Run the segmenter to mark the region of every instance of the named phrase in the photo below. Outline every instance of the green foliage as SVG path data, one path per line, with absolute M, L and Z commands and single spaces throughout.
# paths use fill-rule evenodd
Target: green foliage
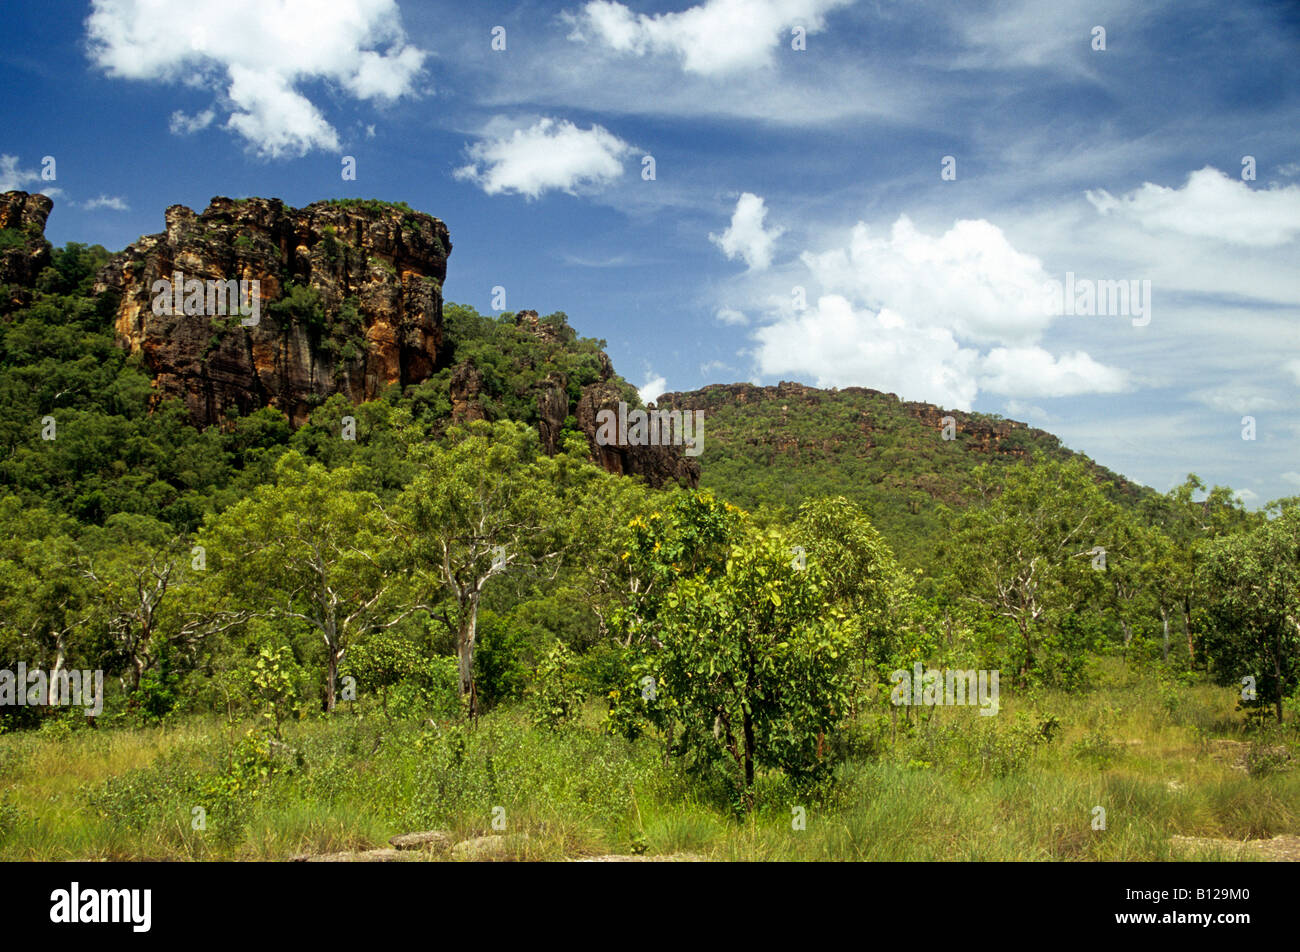
M 393 210 L 414 214 L 414 210 L 404 201 L 391 202 L 375 199 L 369 199 L 347 198 L 348 199 L 329 199 L 326 203 L 333 206 L 347 208 L 352 208 L 371 213 L 382 213 Z
M 251 673 L 251 689 L 263 706 L 262 717 L 269 722 L 277 739 L 281 738 L 281 725 L 291 714 L 297 700 L 297 680 L 292 669 L 295 665 L 291 650 L 287 647 L 271 648 L 263 647 L 259 652 Z
M 534 724 L 556 730 L 572 716 L 585 699 L 585 693 L 572 669 L 573 661 L 572 652 L 562 643 L 556 642 L 541 658 L 537 666 L 531 698 Z
M 806 501 L 841 496 L 861 507 L 904 565 L 942 574 L 942 556 L 937 554 L 945 532 L 943 509 L 964 506 L 976 469 L 985 464 L 990 470 L 990 482 L 1035 454 L 1051 460 L 1081 459 L 1098 477 L 1115 480 L 1114 497 L 1129 506 L 1151 492 L 1125 482 L 1063 447 L 1052 434 L 1018 425 L 1014 429 L 985 413 L 960 414 L 954 440 L 945 440 L 924 406 L 900 401 L 895 395 L 858 388 L 805 392 L 793 387 L 789 392 L 738 400 L 719 387 L 693 392 L 681 406 L 704 410 L 708 430 L 701 461 L 701 486 L 754 513 L 765 505 L 793 511 Z
M 637 556 L 653 567 L 658 556 L 677 576 L 658 602 L 652 619 L 640 619 L 641 660 L 634 670 L 654 689 L 631 697 L 631 703 L 644 705 L 647 718 L 674 737 L 672 750 L 697 765 L 729 755 L 739 772 L 738 781 L 748 797 L 757 766 L 780 769 L 802 783 L 819 780 L 828 769 L 821 738 L 836 727 L 848 708 L 850 688 L 849 667 L 852 633 L 842 613 L 825 605 L 827 584 L 815 560 L 798 569 L 790 562 L 791 539 L 774 532 L 745 534 L 730 547 L 720 571 L 715 574 L 711 551 L 731 520 L 703 494 L 681 507 L 685 531 L 671 529 L 661 534 L 679 544 L 668 550 L 654 537 L 662 533 L 647 526 Z
M 1255 679 L 1255 698 L 1246 698 L 1243 690 L 1242 706 L 1250 710 L 1271 705 L 1279 723 L 1283 717 L 1283 701 L 1300 686 L 1300 507 L 1289 507 L 1272 520 L 1247 533 L 1226 536 L 1209 543 L 1196 572 L 1196 583 L 1204 593 L 1204 623 L 1200 643 L 1217 683 L 1241 686 L 1246 676 Z
M 994 617 L 1006 619 L 1013 627 L 1018 639 L 1017 679 L 1024 684 L 1031 670 L 1039 668 L 1052 647 L 1046 637 L 1064 618 L 1096 594 L 1106 573 L 1097 569 L 1097 553 L 1114 510 L 1094 475 L 1079 461 L 1058 462 L 1041 459 L 999 473 L 987 466 L 977 469 L 972 494 L 978 496 L 978 503 L 950 516 L 950 538 L 940 550 L 948 563 L 951 595 Z

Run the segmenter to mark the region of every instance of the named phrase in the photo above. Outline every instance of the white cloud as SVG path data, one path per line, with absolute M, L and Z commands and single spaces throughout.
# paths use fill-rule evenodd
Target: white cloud
M 1043 287 L 1048 278 L 1037 258 L 1017 251 L 998 227 L 984 220 L 958 221 L 942 235 L 922 234 L 905 215 L 896 221 L 887 237 L 876 237 L 864 222 L 853 228 L 847 246 L 818 253 L 805 252 L 800 259 L 822 291 L 815 305 L 796 312 L 782 304 L 774 321 L 755 331 L 757 369 L 766 376 L 795 374 L 815 380 L 818 386 L 866 386 L 959 409 L 970 409 L 981 390 L 1016 398 L 1059 397 L 1129 390 L 1129 376 L 1077 349 L 1058 357 L 1037 343 L 1053 318 L 1044 306 Z
M 983 388 L 1010 396 L 1068 397 L 1088 393 L 1118 393 L 1129 388 L 1127 377 L 1122 371 L 1102 365 L 1082 351 L 1062 356 L 1058 359 L 1042 348 L 1035 347 L 995 348 L 983 359 L 979 383 Z
M 1102 215 L 1113 214 L 1129 218 L 1151 231 L 1170 231 L 1198 238 L 1207 238 L 1252 247 L 1272 247 L 1293 241 L 1300 232 L 1300 185 L 1257 189 L 1208 166 L 1190 174 L 1184 188 L 1178 189 L 1148 183 L 1118 198 L 1103 190 L 1086 192 L 1087 198 Z
M 216 113 L 214 109 L 207 109 L 192 116 L 188 115 L 180 110 L 173 111 L 169 121 L 169 130 L 175 135 L 189 135 L 207 128 L 214 121 Z
M 707 75 L 724 74 L 772 64 L 774 51 L 791 37 L 790 29 L 799 25 L 812 35 L 825 29 L 825 14 L 849 4 L 852 0 L 710 0 L 682 11 L 651 15 L 634 13 L 621 3 L 597 0 L 586 4 L 578 15 L 565 15 L 576 26 L 570 38 L 581 41 L 594 39 L 616 52 L 635 55 L 664 54 L 679 57 L 685 72 Z
M 1049 277 L 1036 257 L 1018 252 L 998 227 L 985 220 L 962 220 L 938 238 L 919 232 L 907 216 L 901 216 L 894 224 L 888 237 L 875 238 L 864 222 L 854 227 L 848 249 L 837 249 L 818 255 L 805 252 L 802 260 L 824 288 L 843 293 L 871 308 L 887 307 L 910 323 L 950 328 L 958 336 L 989 342 L 1033 342 L 1051 321 L 1042 292 Z
M 1268 395 L 1251 384 L 1226 384 L 1221 386 L 1202 389 L 1190 393 L 1189 397 L 1217 411 L 1230 414 L 1242 413 L 1247 414 L 1254 412 L 1283 409 L 1285 405 L 1280 401 Z
M 97 210 L 103 208 L 110 209 L 116 211 L 125 211 L 129 210 L 129 206 L 124 199 L 118 196 L 108 196 L 101 194 L 101 195 L 82 204 L 83 209 L 89 211 Z
M 1300 472 L 1292 471 L 1288 471 L 1283 473 L 1282 473 L 1280 478 L 1284 481 L 1300 487 Z
M 762 271 L 770 266 L 775 242 L 784 232 L 779 228 L 765 229 L 764 223 L 767 212 L 763 198 L 745 191 L 739 198 L 728 228 L 720 235 L 709 234 L 709 240 L 718 246 L 729 259 L 743 258 L 751 271 Z
M 648 373 L 645 382 L 638 390 L 641 401 L 645 404 L 652 403 L 667 391 L 667 383 L 665 377 Z
M 803 311 L 781 317 L 755 331 L 757 368 L 762 375 L 811 380 L 818 387 L 864 386 L 896 393 L 908 399 L 923 399 L 948 407 L 969 410 L 979 390 L 976 381 L 977 351 L 960 346 L 948 329 L 910 327 L 888 309 L 877 312 L 854 307 L 843 295 L 827 295 Z
M 308 4 L 291 0 L 94 0 L 86 25 L 90 59 L 111 77 L 183 83 L 220 92 L 220 106 L 231 113 L 225 127 L 244 136 L 257 153 L 271 158 L 339 147 L 337 133 L 319 110 L 297 88 L 300 84 L 324 79 L 361 100 L 389 100 L 411 93 L 427 52 L 407 44 L 395 0 L 341 0 L 327 4 Z M 172 114 L 173 131 L 186 132 L 207 113 L 193 118 Z
M 572 194 L 578 185 L 599 186 L 611 182 L 623 173 L 622 158 L 634 150 L 631 146 L 599 125 L 584 130 L 567 121 L 542 118 L 527 129 L 516 128 L 510 133 L 487 138 L 469 148 L 470 164 L 455 170 L 455 178 L 475 182 L 489 195 L 513 191 L 535 199 L 547 190 L 558 189 Z
M 747 316 L 741 311 L 731 308 L 724 307 L 717 310 L 714 318 L 724 325 L 740 326 L 745 325 L 749 323 Z
M 1300 359 L 1294 359 L 1286 362 L 1283 366 L 1286 372 L 1291 375 L 1297 384 L 1300 385 Z

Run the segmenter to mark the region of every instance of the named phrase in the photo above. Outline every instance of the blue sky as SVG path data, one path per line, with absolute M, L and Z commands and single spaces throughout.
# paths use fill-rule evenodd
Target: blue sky
M 453 241 L 446 297 L 490 312 L 493 286 L 505 287 L 507 309 L 564 310 L 581 334 L 606 339 L 617 369 L 647 395 L 739 380 L 870 387 L 950 407 L 1003 414 L 1050 430 L 1105 465 L 1164 491 L 1190 471 L 1239 490 L 1251 506 L 1300 490 L 1300 4 L 1113 2 L 969 3 L 723 0 L 671 4 L 221 0 L 6 2 L 0 34 L 0 189 L 47 190 L 57 201 L 46 232 L 53 242 L 98 242 L 113 250 L 161 228 L 166 205 L 205 207 L 212 195 L 278 197 L 293 205 L 347 196 L 401 200 L 447 221 Z M 1053 314 L 1041 292 L 1070 273 L 1080 282 L 1151 282 L 1123 313 Z M 356 181 L 342 180 L 342 156 L 356 158 Z M 40 178 L 44 157 L 55 158 L 55 180 Z M 1254 417 L 1254 440 L 1242 439 L 1244 416 Z

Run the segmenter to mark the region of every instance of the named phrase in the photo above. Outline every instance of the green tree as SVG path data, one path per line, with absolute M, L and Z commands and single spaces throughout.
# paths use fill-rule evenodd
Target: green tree
M 985 465 L 975 471 L 975 490 L 980 502 L 952 518 L 950 540 L 942 549 L 957 595 L 1010 622 L 1018 636 L 1020 661 L 1017 678 L 1022 684 L 1039 659 L 1048 625 L 1096 593 L 1097 578 L 1092 567 L 1098 557 L 1111 508 L 1097 479 L 1081 461 L 1051 461 L 1040 457 L 1015 468 L 995 470 Z
M 445 444 L 419 444 L 410 451 L 417 473 L 399 499 L 392 528 L 403 543 L 416 593 L 411 603 L 441 619 L 454 634 L 460 674 L 460 691 L 467 699 L 471 718 L 478 714 L 474 677 L 474 658 L 479 610 L 485 586 L 494 578 L 519 569 L 555 561 L 560 552 L 564 514 L 557 508 L 553 486 L 556 462 L 541 455 L 535 430 L 507 421 L 493 425 L 478 421 L 449 430 Z
M 274 484 L 259 486 L 249 497 L 209 521 L 201 537 L 215 566 L 214 582 L 234 594 L 251 613 L 305 623 L 322 638 L 326 655 L 325 708 L 331 712 L 335 707 L 338 669 L 349 647 L 360 633 L 397 624 L 406 614 L 388 599 L 401 574 L 394 561 L 388 524 L 374 494 L 357 488 L 366 475 L 350 468 L 331 471 L 319 464 L 310 464 L 292 450 L 276 461 Z
M 828 606 L 828 584 L 814 559 L 797 569 L 790 558 L 791 537 L 772 531 L 763 535 L 754 534 L 732 546 L 720 573 L 709 571 L 683 576 L 663 597 L 661 610 L 640 646 L 642 660 L 636 670 L 642 689 L 628 699 L 643 705 L 650 718 L 669 731 L 675 753 L 710 759 L 718 753 L 731 758 L 739 771 L 748 800 L 757 765 L 779 768 L 801 781 L 825 774 L 821 740 L 844 716 L 848 704 L 851 631 L 842 613 Z
M 1162 559 L 1162 609 L 1177 612 L 1181 617 L 1183 634 L 1190 659 L 1195 660 L 1196 655 L 1192 619 L 1193 607 L 1198 597 L 1196 589 L 1196 566 L 1200 549 L 1215 539 L 1249 530 L 1260 523 L 1261 516 L 1247 511 L 1230 488 L 1222 486 L 1208 487 L 1194 472 L 1154 504 L 1154 521 L 1170 539 L 1171 546 Z M 1163 608 L 1166 601 L 1172 604 L 1168 610 Z
M 1283 717 L 1283 700 L 1300 684 L 1300 508 L 1293 507 L 1249 533 L 1226 536 L 1208 544 L 1196 573 L 1197 587 L 1202 594 L 1206 624 L 1199 642 L 1212 674 L 1220 684 L 1240 684 L 1244 677 L 1256 678 L 1256 699 L 1242 699 L 1246 708 L 1271 703 L 1279 723 Z
M 75 656 L 84 659 L 88 648 L 81 636 L 93 606 L 90 588 L 74 569 L 81 551 L 72 535 L 76 528 L 74 521 L 39 508 L 27 507 L 17 496 L 0 496 L 0 666 L 12 669 L 19 660 L 50 673 L 50 684 Z

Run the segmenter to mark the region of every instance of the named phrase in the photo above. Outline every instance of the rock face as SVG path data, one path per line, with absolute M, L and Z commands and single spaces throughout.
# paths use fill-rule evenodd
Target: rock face
M 281 409 L 296 426 L 306 421 L 312 409 L 332 393 L 342 393 L 355 402 L 373 398 L 387 385 L 418 383 L 434 373 L 443 357 L 442 285 L 451 246 L 444 222 L 400 205 L 361 201 L 318 202 L 297 210 L 274 199 L 216 197 L 200 215 L 179 204 L 166 209 L 166 231 L 144 237 L 114 257 L 99 275 L 95 291 L 120 294 L 115 323 L 120 344 L 143 357 L 159 397 L 179 396 L 197 425 L 220 423 L 230 407 L 244 414 L 265 405 Z M 210 313 L 154 313 L 155 281 L 171 281 L 176 271 L 187 279 L 259 281 L 260 313 L 254 327 L 251 318 Z
M 18 191 L 11 191 L 0 194 L 0 285 L 9 285 L 7 305 L 22 306 L 30 300 L 27 291 L 33 286 L 41 270 L 50 264 L 52 250 L 44 237 L 44 227 L 54 203 L 48 196 Z
M 576 415 L 578 424 L 587 437 L 592 456 L 608 473 L 643 476 L 650 485 L 658 487 L 673 482 L 693 488 L 699 485 L 700 467 L 698 460 L 685 456 L 683 447 L 671 445 L 599 445 L 596 440 L 597 414 L 606 409 L 617 412 L 619 403 L 623 398 L 618 388 L 604 382 L 586 386 L 578 403 Z M 699 409 L 686 400 L 678 409 Z M 707 420 L 704 434 L 707 440 Z M 660 404 L 668 407 L 661 399 Z
M 484 381 L 481 373 L 472 363 L 461 363 L 454 368 L 449 384 L 452 407 L 452 421 L 456 423 L 485 419 L 486 415 L 482 400 Z
M 598 412 L 603 409 L 617 410 L 619 402 L 628 399 L 614 381 L 615 372 L 608 355 L 601 351 L 597 355 L 599 380 L 583 385 L 576 403 L 570 403 L 567 380 L 561 375 L 552 374 L 535 387 L 540 438 L 547 453 L 553 454 L 562 448 L 560 440 L 565 421 L 571 414 L 586 438 L 591 458 L 608 472 L 619 475 L 642 476 L 651 486 L 660 487 L 673 482 L 692 489 L 699 485 L 700 467 L 696 459 L 685 456 L 683 446 L 599 445 L 596 439 Z M 537 312 L 525 309 L 515 316 L 516 327 L 538 338 L 544 344 L 554 344 L 560 340 L 561 332 L 539 320 Z
M 195 426 L 222 425 L 232 410 L 243 416 L 263 406 L 277 408 L 299 427 L 326 398 L 340 393 L 354 403 L 376 398 L 387 385 L 414 385 L 451 366 L 448 386 L 453 424 L 486 419 L 501 394 L 489 394 L 483 373 L 470 358 L 458 361 L 444 337 L 442 289 L 451 245 L 444 222 L 401 205 L 369 201 L 323 201 L 296 210 L 275 199 L 215 197 L 201 214 L 178 204 L 166 209 L 164 232 L 143 237 L 111 258 L 97 276 L 94 294 L 111 296 L 118 344 L 140 357 L 153 382 L 155 404 L 170 396 L 183 401 Z M 595 414 L 631 397 L 604 350 L 592 350 L 577 370 L 542 369 L 521 395 L 536 402 L 536 425 L 546 453 L 562 451 L 566 424 L 583 432 L 592 458 L 612 474 L 641 476 L 656 488 L 673 482 L 695 488 L 701 466 L 679 446 L 599 446 Z M 0 309 L 28 304 L 39 272 L 51 262 L 51 249 L 42 232 L 54 203 L 46 196 L 14 191 L 0 195 L 0 284 L 8 294 Z M 567 349 L 577 337 L 569 326 L 527 310 L 516 313 L 514 326 L 528 344 L 519 360 L 524 374 Z M 214 289 L 228 282 L 257 288 L 256 306 L 247 314 L 230 309 L 248 298 L 231 300 Z M 178 276 L 182 284 L 179 300 L 173 293 Z M 185 282 L 197 282 L 197 294 Z

